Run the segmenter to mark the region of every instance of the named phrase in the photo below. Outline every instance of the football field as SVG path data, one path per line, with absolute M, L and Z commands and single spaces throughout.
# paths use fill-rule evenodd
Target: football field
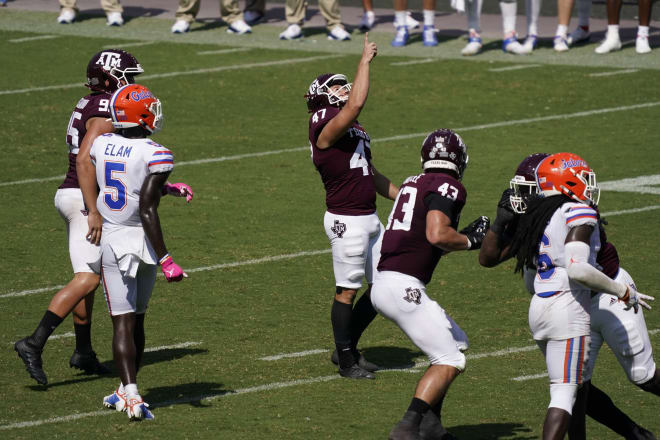
M 427 360 L 396 326 L 379 316 L 366 331 L 359 345 L 367 358 L 388 368 L 373 381 L 343 380 L 329 360 L 333 344 L 330 316 L 334 285 L 329 244 L 323 229 L 324 189 L 310 158 L 307 136 L 308 117 L 303 96 L 316 75 L 333 71 L 353 77 L 363 42 L 360 33 L 342 47 L 325 41 L 323 32 L 300 43 L 279 42 L 275 38 L 280 29 L 262 29 L 249 40 L 227 36 L 222 28 L 190 33 L 173 40 L 166 19 L 134 18 L 127 23 L 122 40 L 111 36 L 102 18 L 85 20 L 73 31 L 56 26 L 53 13 L 4 11 L 0 27 L 0 153 L 0 190 L 3 202 L 0 229 L 0 311 L 0 438 L 22 439 L 47 438 L 87 439 L 100 437 L 227 439 L 384 439 L 407 407 Z M 579 154 L 594 168 L 601 186 L 600 210 L 609 223 L 606 230 L 641 292 L 659 297 L 658 238 L 660 207 L 660 49 L 642 58 L 630 47 L 609 57 L 594 57 L 593 47 L 577 48 L 559 56 L 546 46 L 524 59 L 504 56 L 499 49 L 470 60 L 455 57 L 464 40 L 447 41 L 429 56 L 418 41 L 405 52 L 390 48 L 391 32 L 369 34 L 382 50 L 372 63 L 370 96 L 359 120 L 372 138 L 373 165 L 397 184 L 420 171 L 419 149 L 426 134 L 440 127 L 454 128 L 466 142 L 470 159 L 463 181 L 468 193 L 460 227 L 482 214 L 494 217 L 496 204 L 520 161 L 530 153 L 569 151 Z M 65 227 L 52 202 L 67 166 L 66 127 L 75 103 L 86 94 L 84 71 L 90 56 L 105 47 L 124 48 L 136 56 L 146 71 L 139 78 L 163 103 L 164 129 L 153 138 L 175 152 L 175 168 L 169 180 L 191 184 L 196 196 L 190 204 L 171 197 L 162 198 L 159 212 L 168 249 L 190 278 L 170 285 L 159 275 L 146 317 L 147 351 L 138 377 L 139 389 L 157 417 L 153 422 L 129 423 L 126 415 L 102 408 L 102 397 L 112 392 L 119 382 L 112 360 L 112 327 L 101 289 L 96 294 L 92 340 L 98 356 L 114 373 L 108 376 L 83 375 L 67 365 L 75 345 L 70 317 L 58 328 L 42 355 L 50 384 L 41 387 L 29 377 L 12 344 L 34 330 L 54 293 L 72 278 Z M 470 341 L 466 372 L 454 382 L 444 403 L 443 423 L 460 439 L 539 439 L 549 397 L 545 364 L 529 333 L 527 319 L 529 296 L 511 261 L 491 270 L 479 266 L 476 252 L 460 252 L 442 258 L 427 291 L 467 333 Z M 637 423 L 660 435 L 660 400 L 631 384 L 608 347 L 602 348 L 592 381 Z M 660 350 L 660 298 L 645 315 L 656 359 Z M 617 435 L 588 419 L 589 439 L 618 439 Z M 385 222 L 393 202 L 378 197 L 378 215 Z

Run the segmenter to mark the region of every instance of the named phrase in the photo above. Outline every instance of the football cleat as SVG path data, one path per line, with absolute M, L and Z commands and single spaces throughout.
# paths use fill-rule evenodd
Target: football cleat
M 638 35 L 636 39 L 636 52 L 639 54 L 643 54 L 650 53 L 651 51 L 650 45 L 649 45 L 647 36 Z
M 520 44 L 515 35 L 510 37 L 503 40 L 502 45 L 502 49 L 505 53 L 509 53 L 521 55 L 530 53 Z
M 367 361 L 363 355 L 358 350 L 353 351 L 354 357 L 358 359 L 357 365 L 361 368 L 370 372 L 374 372 L 381 369 L 379 366 L 371 362 Z M 331 355 L 331 362 L 338 366 L 339 364 L 339 357 L 336 348 Z
M 440 418 L 432 411 L 430 410 L 423 414 L 423 417 L 419 429 L 420 436 L 422 440 L 449 440 L 456 439 L 442 426 Z
M 137 396 L 126 397 L 126 411 L 130 420 L 138 421 L 136 420 L 154 420 L 155 418 L 152 412 L 148 409 L 149 405 L 143 401 L 141 396 L 137 395 Z
M 42 367 L 42 357 L 41 359 L 42 350 L 35 347 L 29 344 L 27 337 L 18 341 L 14 344 L 14 348 L 18 355 L 24 363 L 28 372 L 32 378 L 36 380 L 40 385 L 47 385 L 47 377 Z
M 372 379 L 372 380 L 376 378 L 374 374 L 362 368 L 356 363 L 350 367 L 346 368 L 339 368 L 339 372 L 340 376 L 347 378 L 354 379 Z
M 620 39 L 619 35 L 616 34 L 612 35 L 608 34 L 601 44 L 595 49 L 595 53 L 600 54 L 604 54 L 608 53 L 612 51 L 620 50 L 622 45 Z
M 103 397 L 103 406 L 109 408 L 114 409 L 119 412 L 122 412 L 126 410 L 127 403 L 126 398 L 126 392 L 120 393 L 118 389 L 110 395 Z
M 190 27 L 189 23 L 185 20 L 178 19 L 174 24 L 171 29 L 171 33 L 179 34 L 188 32 Z
M 121 26 L 125 23 L 124 22 L 122 15 L 120 12 L 111 12 L 107 13 L 107 25 L 110 26 Z
M 420 434 L 420 415 L 412 411 L 407 411 L 401 420 L 394 426 L 389 435 L 388 440 L 421 440 L 422 438 Z
M 431 47 L 438 45 L 437 30 L 432 26 L 426 26 L 425 24 L 423 31 L 423 45 Z
M 75 350 L 70 359 L 69 363 L 70 367 L 82 370 L 87 374 L 106 374 L 111 373 L 109 369 L 99 362 L 95 352 L 91 351 L 90 353 L 81 353 Z
M 406 45 L 409 38 L 409 34 L 407 26 L 398 26 L 396 34 L 394 39 L 392 40 L 391 45 L 394 47 L 402 47 Z
M 375 22 L 375 13 L 372 11 L 365 11 L 361 19 L 361 21 L 359 25 L 359 30 L 363 32 L 369 31 L 374 26 Z
M 74 22 L 76 17 L 76 12 L 72 9 L 67 8 L 63 8 L 60 13 L 57 19 L 57 22 L 61 24 L 70 24 Z
M 259 22 L 264 18 L 264 13 L 257 11 L 252 10 L 248 10 L 243 12 L 245 22 L 249 25 L 251 26 L 258 23 Z
M 478 54 L 481 50 L 482 46 L 482 40 L 480 36 L 470 36 L 468 39 L 468 44 L 461 50 L 461 54 L 465 56 L 469 56 Z
M 556 52 L 564 52 L 569 50 L 569 48 L 567 40 L 565 36 L 561 35 L 556 35 L 553 40 L 553 47 Z
M 294 23 L 289 25 L 286 30 L 279 34 L 279 38 L 282 40 L 292 40 L 302 38 L 303 36 L 301 28 L 299 25 Z
M 232 22 L 227 29 L 227 33 L 239 35 L 250 34 L 252 31 L 251 27 L 243 20 L 237 20 Z
M 349 33 L 342 27 L 338 25 L 337 25 L 329 32 L 327 38 L 328 40 L 341 41 L 349 41 L 351 38 Z
M 536 35 L 528 35 L 525 40 L 522 46 L 524 46 L 523 47 L 527 53 L 531 53 L 537 46 L 538 39 Z
M 578 26 L 575 30 L 568 35 L 567 40 L 568 45 L 574 45 L 582 43 L 587 43 L 590 39 L 590 33 L 588 27 Z

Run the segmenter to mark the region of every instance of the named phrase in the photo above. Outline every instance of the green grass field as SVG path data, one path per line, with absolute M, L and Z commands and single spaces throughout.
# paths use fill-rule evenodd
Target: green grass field
M 280 29 L 261 27 L 252 40 L 227 37 L 222 29 L 191 33 L 174 42 L 165 20 L 133 19 L 125 26 L 124 40 L 111 38 L 101 18 L 83 21 L 73 30 L 56 28 L 53 14 L 6 11 L 7 20 L 0 22 L 0 119 L 3 127 L 0 187 L 4 208 L 1 218 L 0 323 L 0 438 L 88 438 L 102 437 L 228 439 L 383 439 L 404 412 L 422 370 L 382 371 L 375 382 L 341 380 L 328 360 L 333 343 L 329 316 L 334 287 L 328 241 L 323 231 L 324 191 L 307 149 L 307 115 L 303 95 L 316 75 L 330 71 L 354 74 L 361 46 L 360 36 L 342 47 L 309 38 L 297 46 L 272 39 Z M 586 159 L 604 182 L 600 208 L 609 219 L 608 233 L 641 291 L 658 297 L 657 238 L 660 192 L 658 188 L 660 93 L 657 53 L 641 58 L 630 48 L 599 60 L 591 56 L 593 48 L 576 49 L 558 58 L 548 47 L 523 60 L 491 51 L 472 61 L 453 56 L 463 41 L 446 41 L 425 63 L 399 64 L 426 58 L 419 41 L 406 52 L 389 48 L 390 34 L 373 33 L 382 50 L 372 64 L 371 94 L 360 120 L 371 136 L 375 166 L 396 183 L 419 172 L 419 147 L 425 134 L 439 127 L 457 128 L 468 146 L 471 161 L 463 180 L 469 194 L 463 222 L 482 214 L 493 216 L 498 198 L 521 159 L 533 152 L 573 151 Z M 85 376 L 67 367 L 74 345 L 70 318 L 59 327 L 43 354 L 49 386 L 36 386 L 11 347 L 14 341 L 32 332 L 57 289 L 72 277 L 64 225 L 53 206 L 53 196 L 67 165 L 65 129 L 73 107 L 87 89 L 82 86 L 88 57 L 108 45 L 124 46 L 138 58 L 147 72 L 139 79 L 163 101 L 165 128 L 153 138 L 174 151 L 177 164 L 170 180 L 188 182 L 196 192 L 191 205 L 166 197 L 159 210 L 168 248 L 191 277 L 173 286 L 158 278 L 147 317 L 147 352 L 139 378 L 140 391 L 157 416 L 153 423 L 129 423 L 125 415 L 101 408 L 101 399 L 118 385 L 118 377 Z M 461 439 L 538 439 L 549 398 L 546 377 L 521 381 L 511 379 L 545 372 L 545 362 L 531 339 L 527 324 L 528 296 L 510 263 L 494 269 L 481 268 L 473 251 L 448 256 L 439 265 L 428 291 L 468 333 L 470 344 L 467 372 L 454 383 L 445 402 L 443 422 Z M 610 350 L 603 348 L 593 379 L 624 411 L 645 428 L 660 434 L 659 400 L 629 383 Z M 390 368 L 425 359 L 395 325 L 378 316 L 362 338 L 361 347 L 369 358 Z M 111 324 L 100 289 L 96 294 L 93 340 L 98 356 L 112 368 Z M 645 315 L 654 348 L 660 350 L 660 304 Z M 618 436 L 590 420 L 587 427 L 590 439 L 614 439 Z M 266 361 L 262 357 L 314 350 L 316 354 Z M 645 191 L 615 181 L 644 176 Z M 378 213 L 385 220 L 392 203 L 379 198 Z M 589 76 L 631 67 L 636 72 L 609 76 Z M 202 56 L 198 52 L 236 48 L 248 50 Z M 510 71 L 491 70 L 525 63 L 540 66 Z M 9 40 L 41 35 L 55 38 L 14 43 Z

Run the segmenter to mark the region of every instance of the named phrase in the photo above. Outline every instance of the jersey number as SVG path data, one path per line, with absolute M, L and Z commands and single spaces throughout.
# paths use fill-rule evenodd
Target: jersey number
M 313 123 L 317 123 L 319 120 L 319 115 L 321 120 L 325 118 L 326 110 L 327 109 L 322 109 L 318 111 L 312 116 L 312 121 Z
M 555 271 L 555 266 L 550 256 L 545 252 L 540 252 L 545 248 L 550 248 L 550 243 L 549 239 L 546 234 L 543 234 L 541 242 L 540 251 L 538 256 L 537 265 L 537 271 L 538 275 L 542 280 L 546 280 L 550 279 L 553 275 Z
M 353 169 L 358 168 L 362 168 L 363 176 L 369 175 L 369 165 L 365 155 L 364 146 L 365 148 L 365 140 L 361 139 L 355 150 L 355 151 L 350 160 L 350 168 Z M 369 149 L 369 143 L 367 140 L 366 145 Z
M 121 210 L 127 205 L 126 192 L 126 187 L 122 180 L 116 177 L 115 173 L 125 173 L 126 164 L 123 162 L 115 162 L 105 161 L 105 180 L 104 203 L 112 210 Z
M 447 183 L 443 183 L 438 189 L 437 191 L 444 197 L 450 198 L 451 200 L 456 201 L 458 193 L 458 189 L 455 187 Z
M 82 113 L 74 111 L 71 116 L 67 129 L 67 143 L 73 147 L 79 148 L 79 133 L 78 129 L 73 126 L 75 120 L 80 120 L 82 116 Z M 71 138 L 71 140 L 68 139 L 69 135 Z
M 409 186 L 405 186 L 399 193 L 397 196 L 394 207 L 388 221 L 386 229 L 409 231 L 410 229 L 416 200 L 417 188 Z M 400 220 L 393 218 L 397 212 L 403 212 L 403 220 Z M 402 195 L 408 197 L 407 201 L 400 204 Z

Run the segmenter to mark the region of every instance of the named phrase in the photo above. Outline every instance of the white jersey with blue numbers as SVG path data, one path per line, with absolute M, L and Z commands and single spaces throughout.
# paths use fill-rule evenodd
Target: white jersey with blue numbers
M 594 227 L 590 240 L 590 249 L 589 264 L 596 266 L 596 257 L 600 247 L 598 224 L 598 215 L 595 209 L 584 204 L 568 202 L 562 205 L 552 216 L 545 230 L 540 242 L 536 275 L 534 279 L 534 296 L 530 305 L 529 322 L 534 338 L 538 340 L 557 339 L 565 339 L 589 334 L 590 290 L 578 283 L 569 279 L 566 267 L 565 242 L 569 231 L 576 226 L 587 225 Z
M 97 207 L 104 220 L 104 227 L 107 224 L 129 226 L 141 226 L 141 221 L 139 213 L 139 201 L 141 188 L 148 174 L 168 172 L 173 169 L 173 155 L 170 150 L 146 138 L 131 139 L 123 137 L 117 134 L 109 133 L 98 137 L 94 142 L 89 154 L 95 163 L 97 180 L 100 191 L 97 200 Z

